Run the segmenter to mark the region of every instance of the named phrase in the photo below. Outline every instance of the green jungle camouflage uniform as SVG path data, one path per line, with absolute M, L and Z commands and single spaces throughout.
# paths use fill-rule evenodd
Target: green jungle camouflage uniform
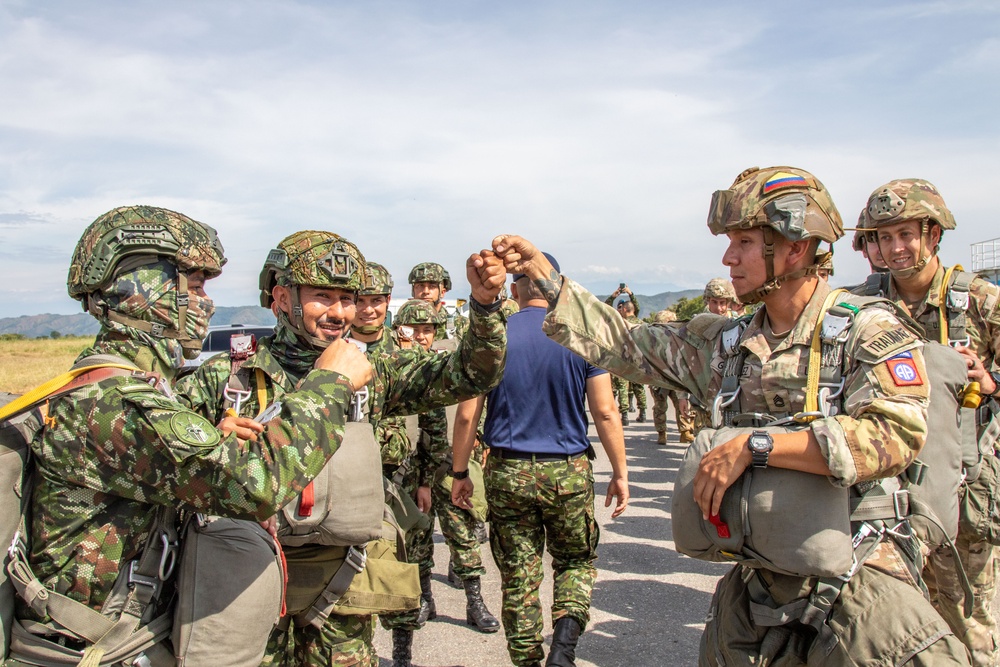
M 376 429 L 383 418 L 416 413 L 478 395 L 492 388 L 501 378 L 506 351 L 504 324 L 500 314 L 472 317 L 469 334 L 456 352 L 450 355 L 425 355 L 406 350 L 371 357 L 373 372 L 367 417 Z M 374 627 L 371 617 L 331 615 L 320 632 L 311 626 L 289 630 L 276 629 L 269 640 L 264 665 L 377 665 L 378 661 L 372 645 Z M 241 407 L 242 416 L 256 416 L 263 407 L 257 404 L 254 368 L 263 370 L 268 380 L 268 401 L 272 402 L 293 389 L 319 356 L 319 352 L 303 349 L 295 334 L 280 326 L 275 335 L 260 340 L 256 354 L 243 365 L 251 370 L 250 398 Z M 226 353 L 212 358 L 178 384 L 178 389 L 193 408 L 213 420 L 221 420 L 224 410 L 223 392 L 230 373 L 230 361 Z M 293 561 L 296 549 L 286 547 L 286 555 Z M 314 545 L 300 549 L 316 549 Z
M 927 665 L 968 664 L 966 649 L 920 592 L 893 541 L 884 542 L 846 586 L 834 604 L 828 625 L 841 640 L 826 657 L 817 641 L 790 626 L 771 628 L 753 622 L 744 577 L 756 576 L 779 606 L 801 598 L 815 587 L 815 578 L 789 576 L 737 565 L 718 584 L 702 641 L 700 665 L 833 665 L 888 664 Z M 856 317 L 846 344 L 845 414 L 815 420 L 810 425 L 831 472 L 830 483 L 845 486 L 898 474 L 917 456 L 926 438 L 927 385 L 896 387 L 885 360 L 908 349 L 924 378 L 922 343 L 903 328 L 894 315 L 880 308 L 865 308 Z M 701 314 L 687 323 L 631 326 L 572 280 L 565 279 L 558 298 L 543 327 L 547 335 L 597 365 L 631 380 L 689 392 L 707 405 L 720 390 L 724 357 L 720 333 L 728 318 Z M 800 320 L 784 340 L 769 343 L 763 329 L 764 311 L 754 314 L 740 344 L 748 351 L 741 386 L 742 410 L 782 415 L 799 411 L 804 407 L 809 348 L 820 309 L 831 287 L 820 281 Z M 770 660 L 763 661 L 760 652 L 766 645 Z
M 469 321 L 467 317 L 456 311 L 454 318 L 454 338 L 459 339 L 463 338 L 468 329 Z
M 974 608 L 972 617 L 964 619 L 963 608 L 964 592 L 959 582 L 951 551 L 946 548 L 940 548 L 929 554 L 925 573 L 926 583 L 934 605 L 970 650 L 974 665 L 994 665 L 997 657 L 996 626 L 992 611 L 996 590 L 997 566 L 996 549 L 987 542 L 961 532 L 956 541 L 962 564 L 974 591 Z M 971 340 L 970 345 L 987 370 L 995 369 L 1000 349 L 1000 289 L 977 276 L 970 284 L 966 331 Z M 939 306 L 948 299 L 943 284 L 946 267 L 939 266 L 925 298 L 912 312 L 912 317 L 925 328 L 928 339 L 940 340 Z M 903 304 L 891 280 L 888 298 Z
M 283 411 L 254 442 L 239 444 L 234 434 L 223 438 L 214 423 L 140 380 L 121 375 L 82 387 L 49 402 L 50 423 L 31 444 L 37 466 L 34 478 L 31 565 L 43 585 L 98 610 L 109 594 L 122 565 L 138 556 L 156 513 L 155 508 L 161 505 L 241 519 L 265 520 L 301 492 L 339 447 L 352 391 L 346 378 L 332 371 L 316 370 L 304 377 L 296 391 L 286 397 Z M 142 369 L 172 375 L 173 371 L 154 361 L 148 347 L 104 328 L 93 346 L 79 355 L 112 354 L 131 361 Z M 22 606 L 18 617 L 48 621 Z
M 485 473 L 485 486 L 491 521 L 490 542 L 495 562 L 500 570 L 503 589 L 502 621 L 510 657 L 514 665 L 537 665 L 544 657 L 542 646 L 543 614 L 539 593 L 543 577 L 543 555 L 546 545 L 552 558 L 553 574 L 552 624 L 566 616 L 576 619 L 583 631 L 589 622 L 592 591 L 597 573 L 594 564 L 600 532 L 594 513 L 594 479 L 590 461 L 582 455 L 568 461 L 533 461 L 488 457 Z

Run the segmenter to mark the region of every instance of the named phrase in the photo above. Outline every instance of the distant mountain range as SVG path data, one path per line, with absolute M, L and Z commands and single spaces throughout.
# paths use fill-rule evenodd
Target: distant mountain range
M 96 319 L 88 313 L 81 312 L 73 315 L 46 314 L 8 318 L 0 318 L 0 334 L 20 334 L 28 338 L 49 337 L 53 330 L 64 336 L 92 336 L 97 334 L 100 328 Z M 251 325 L 275 325 L 275 318 L 270 311 L 259 306 L 242 306 L 238 307 L 218 307 L 212 319 L 212 325 L 240 324 Z
M 71 315 L 45 314 L 7 318 L 0 318 L 0 334 L 19 334 L 28 338 L 49 337 L 54 330 L 64 336 L 95 336 L 100 329 L 96 319 L 87 313 L 81 312 Z M 242 324 L 249 325 L 275 325 L 275 319 L 271 312 L 258 306 L 241 306 L 237 307 L 218 307 L 212 320 L 212 325 Z M 640 305 L 640 317 L 670 307 L 681 298 L 692 298 L 701 294 L 701 290 L 685 290 L 674 292 L 666 292 L 652 296 L 636 295 Z M 603 301 L 609 295 L 599 295 Z

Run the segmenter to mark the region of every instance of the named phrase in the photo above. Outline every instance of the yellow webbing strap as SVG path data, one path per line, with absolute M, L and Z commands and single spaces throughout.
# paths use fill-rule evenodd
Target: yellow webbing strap
M 949 332 L 947 312 L 947 305 L 950 280 L 954 270 L 965 271 L 961 265 L 956 265 L 947 268 L 944 274 L 942 284 L 942 291 L 939 300 L 940 300 L 938 308 L 939 312 L 939 342 L 943 345 L 949 345 Z
M 18 413 L 58 391 L 64 387 L 77 377 L 87 372 L 102 368 L 118 368 L 132 371 L 137 370 L 135 366 L 109 363 L 87 366 L 72 370 L 53 378 L 31 390 L 17 399 L 0 408 L 0 421 Z
M 266 387 L 266 378 L 262 369 L 258 367 L 254 369 L 257 388 L 258 406 L 258 418 L 268 406 Z
M 828 311 L 842 294 L 847 293 L 846 289 L 836 289 L 827 296 L 819 312 L 815 323 L 813 336 L 810 348 L 804 411 L 808 414 L 819 411 L 818 396 L 822 350 L 822 321 Z

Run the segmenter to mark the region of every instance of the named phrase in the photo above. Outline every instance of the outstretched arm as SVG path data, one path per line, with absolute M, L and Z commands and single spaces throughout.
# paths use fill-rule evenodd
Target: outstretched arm
M 600 440 L 612 466 L 612 476 L 606 496 L 605 507 L 611 506 L 612 498 L 617 498 L 616 507 L 612 514 L 613 519 L 623 513 L 627 507 L 630 496 L 628 484 L 628 475 L 622 424 L 612 392 L 610 374 L 603 373 L 587 379 L 586 385 L 588 405 Z

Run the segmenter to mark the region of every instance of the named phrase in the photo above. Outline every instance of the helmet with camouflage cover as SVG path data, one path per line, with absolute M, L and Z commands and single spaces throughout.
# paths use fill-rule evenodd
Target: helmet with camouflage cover
M 920 257 L 915 266 L 900 270 L 890 270 L 897 277 L 906 278 L 918 273 L 927 263 L 930 257 L 938 252 L 938 245 L 931 249 L 929 253 L 924 252 L 924 239 L 928 234 L 931 223 L 937 224 L 941 230 L 952 230 L 956 228 L 955 219 L 936 187 L 926 180 L 910 178 L 893 180 L 878 188 L 871 193 L 859 220 L 859 227 L 869 230 L 908 221 L 918 221 L 921 225 L 921 245 L 919 253 Z M 871 241 L 878 240 L 874 233 L 869 232 Z
M 654 323 L 665 324 L 677 321 L 677 315 L 674 311 L 667 309 L 656 312 L 654 319 Z
M 813 237 L 831 244 L 844 235 L 842 219 L 826 189 L 820 181 L 807 171 L 787 166 L 763 168 L 752 167 L 739 175 L 729 189 L 714 192 L 708 219 L 708 226 L 714 235 L 755 228 L 763 229 L 767 275 L 765 284 L 749 293 L 738 295 L 740 303 L 754 303 L 780 287 L 782 282 L 808 275 L 816 275 L 817 264 L 780 276 L 774 276 L 773 258 L 774 232 L 793 242 Z
M 157 207 L 138 205 L 115 208 L 100 216 L 85 230 L 75 248 L 67 278 L 67 292 L 107 327 L 133 337 L 139 337 L 155 349 L 169 366 L 178 367 L 183 364 L 182 358 L 195 358 L 200 351 L 214 307 L 208 298 L 188 295 L 188 273 L 202 271 L 207 279 L 219 275 L 226 260 L 223 248 L 213 228 L 175 211 Z
M 279 326 L 287 327 L 310 346 L 316 349 L 322 349 L 328 346 L 329 342 L 313 336 L 305 329 L 299 288 L 303 286 L 340 289 L 357 293 L 370 285 L 366 272 L 366 261 L 356 246 L 346 239 L 332 232 L 308 230 L 294 233 L 281 241 L 277 247 L 269 252 L 259 277 L 260 302 L 263 307 L 271 308 L 274 301 L 273 289 L 277 286 L 288 288 L 290 298 L 290 314 L 278 309 L 277 315 Z
M 411 285 L 421 282 L 434 283 L 441 284 L 444 291 L 449 291 L 453 288 L 449 273 L 440 264 L 431 262 L 425 262 L 417 265 L 410 271 L 407 282 Z
M 409 299 L 400 307 L 393 319 L 393 325 L 404 325 L 408 326 L 424 324 L 437 325 L 447 322 L 447 315 L 442 311 L 437 311 L 433 305 L 421 299 Z
M 739 302 L 734 287 L 730 281 L 720 277 L 711 279 L 704 288 L 703 297 L 706 301 L 711 298 L 724 299 L 735 302 Z
M 391 275 L 383 265 L 373 262 L 368 262 L 366 270 L 367 281 L 368 283 L 359 290 L 359 294 L 364 295 L 391 295 L 394 285 Z

